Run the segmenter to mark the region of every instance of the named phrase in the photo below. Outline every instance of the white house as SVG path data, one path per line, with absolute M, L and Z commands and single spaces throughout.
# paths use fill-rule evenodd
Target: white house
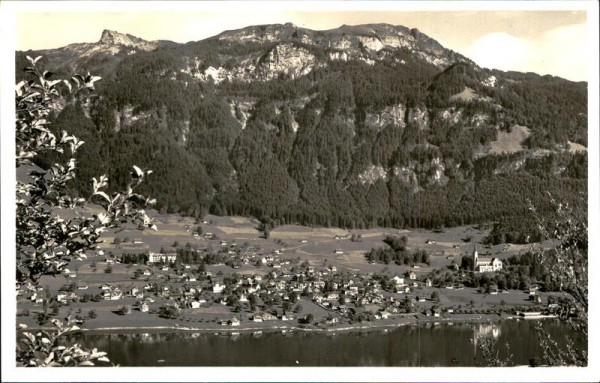
M 123 294 L 119 289 L 114 289 L 110 294 L 110 300 L 119 300 L 122 298 Z
M 221 285 L 217 282 L 213 287 L 212 289 L 213 293 L 220 293 L 224 290 L 225 286 L 223 285 Z

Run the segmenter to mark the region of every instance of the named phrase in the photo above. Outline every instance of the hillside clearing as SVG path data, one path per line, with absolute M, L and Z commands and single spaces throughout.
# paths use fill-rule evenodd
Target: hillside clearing
M 475 157 L 479 157 L 491 154 L 513 153 L 525 150 L 523 143 L 531 134 L 529 129 L 524 126 L 516 125 L 512 127 L 510 132 L 499 131 L 498 133 L 497 140 L 491 142 L 487 145 L 482 147 L 475 153 Z

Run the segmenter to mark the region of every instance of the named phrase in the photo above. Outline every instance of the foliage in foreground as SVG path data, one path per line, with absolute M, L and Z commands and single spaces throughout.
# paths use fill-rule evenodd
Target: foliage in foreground
M 105 229 L 127 222 L 136 224 L 140 229 L 156 227 L 143 209 L 155 202 L 136 193 L 135 189 L 151 171 L 144 171 L 135 165 L 125 192 L 108 194 L 104 191 L 108 184 L 108 178 L 104 175 L 93 179 L 92 192 L 87 198 L 75 197 L 69 190 L 68 182 L 75 178 L 76 160 L 71 158 L 64 164 L 54 163 L 47 171 L 32 166 L 39 155 L 49 152 L 64 153 L 67 149 L 73 156 L 84 142 L 64 131 L 59 135 L 54 134 L 50 128 L 49 118 L 63 100 L 61 92 L 76 93 L 94 91 L 94 83 L 101 77 L 75 75 L 70 80 L 52 79 L 53 72 L 39 70 L 35 65 L 40 58 L 27 57 L 31 66 L 24 69 L 33 79 L 19 82 L 16 87 L 16 167 L 27 167 L 27 178 L 16 182 L 16 238 L 17 252 L 16 275 L 17 289 L 26 284 L 36 285 L 43 275 L 61 275 L 71 260 L 86 258 L 85 252 L 94 249 Z M 95 361 L 109 362 L 105 353 L 82 348 L 79 344 L 63 345 L 58 341 L 63 335 L 78 330 L 69 317 L 64 325 L 58 318 L 53 320 L 56 331 L 18 332 L 16 356 L 17 364 L 23 366 L 93 366 Z M 101 213 L 89 213 L 84 209 L 89 202 L 101 208 Z M 61 210 L 74 213 L 71 218 L 62 218 L 59 214 Z
M 587 214 L 587 193 L 580 196 L 585 203 L 581 208 L 557 202 L 553 197 L 549 196 L 551 203 L 556 207 L 557 219 L 549 221 L 536 214 L 535 208 L 531 208 L 537 220 L 540 231 L 546 239 L 551 239 L 557 243 L 556 247 L 552 250 L 539 255 L 543 260 L 542 264 L 554 284 L 571 297 L 560 311 L 562 319 L 566 321 L 574 331 L 583 334 L 588 340 L 588 237 Z M 566 338 L 565 345 L 561 347 L 556 340 L 539 326 L 538 332 L 543 350 L 543 364 L 551 366 L 566 366 L 570 365 L 587 366 L 587 352 L 576 348 L 572 339 Z
M 106 352 L 101 352 L 96 349 L 88 350 L 77 343 L 66 345 L 61 341 L 61 337 L 80 329 L 74 325 L 69 317 L 65 323 L 58 319 L 51 320 L 56 329 L 55 331 L 41 330 L 34 333 L 26 331 L 22 333 L 17 342 L 17 366 L 40 367 L 57 367 L 94 366 L 96 362 L 110 363 Z
M 548 251 L 540 251 L 536 256 L 540 258 L 540 263 L 549 279 L 548 283 L 559 286 L 559 290 L 567 294 L 569 299 L 561 300 L 562 307 L 557 311 L 560 315 L 560 319 L 566 322 L 574 331 L 583 335 L 588 340 L 588 238 L 587 215 L 587 194 L 581 193 L 580 197 L 583 207 L 576 207 L 558 202 L 549 194 L 550 203 L 555 207 L 556 219 L 550 220 L 540 217 L 533 205 L 529 208 L 538 223 L 538 228 L 544 239 L 553 241 L 555 247 Z M 540 322 L 536 328 L 542 350 L 541 360 L 533 359 L 535 365 L 552 366 L 588 366 L 588 356 L 586 350 L 579 349 L 572 338 L 565 336 L 564 342 L 560 342 L 546 331 L 545 331 Z M 487 365 L 500 367 L 514 364 L 510 355 L 505 359 L 500 358 L 499 347 L 493 339 L 482 337 L 478 339 L 478 349 Z

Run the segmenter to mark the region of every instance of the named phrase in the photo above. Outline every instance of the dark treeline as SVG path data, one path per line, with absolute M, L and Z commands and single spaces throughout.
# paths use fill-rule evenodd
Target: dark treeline
M 150 256 L 146 253 L 123 253 L 120 257 L 120 262 L 124 264 L 135 264 L 142 265 L 147 263 Z

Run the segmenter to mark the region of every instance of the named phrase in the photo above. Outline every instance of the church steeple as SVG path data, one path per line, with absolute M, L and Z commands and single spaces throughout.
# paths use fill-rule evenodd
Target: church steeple
M 474 268 L 476 268 L 477 267 L 478 257 L 477 245 L 475 243 L 474 248 L 473 254 Z

